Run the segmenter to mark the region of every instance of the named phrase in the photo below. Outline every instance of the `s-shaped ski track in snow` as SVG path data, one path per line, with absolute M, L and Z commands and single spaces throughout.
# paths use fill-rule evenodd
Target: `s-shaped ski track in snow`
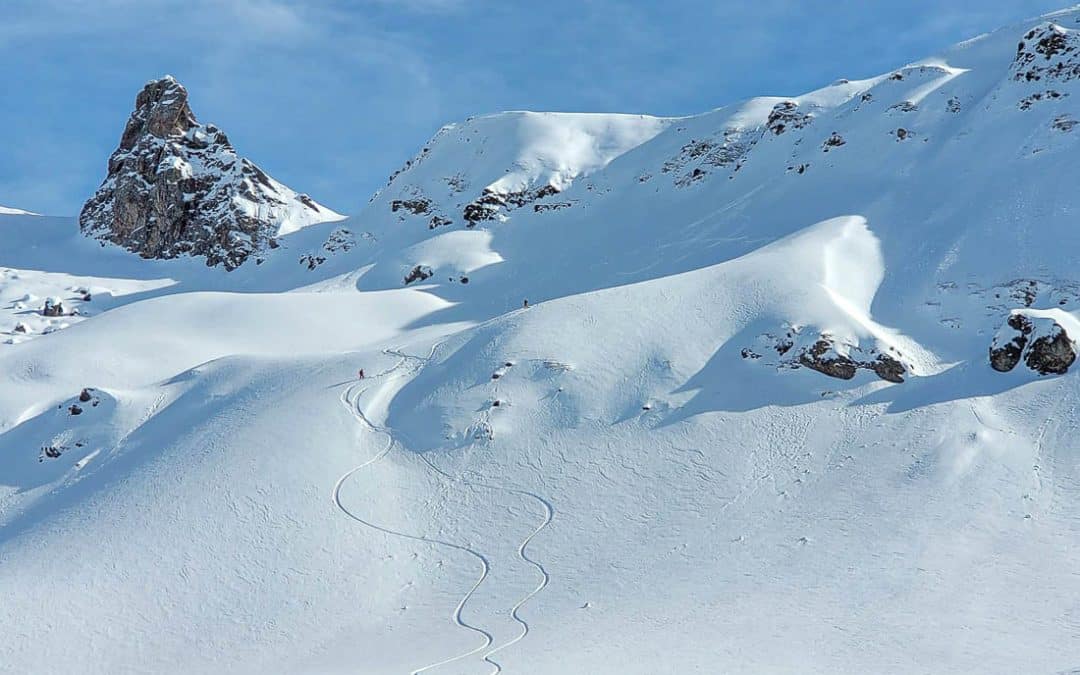
M 550 583 L 550 576 L 541 563 L 527 555 L 526 550 L 531 541 L 552 522 L 554 515 L 554 508 L 548 500 L 530 491 L 469 480 L 463 476 L 454 476 L 441 469 L 428 459 L 425 455 L 420 454 L 422 461 L 435 472 L 448 481 L 460 484 L 473 489 L 483 489 L 524 496 L 536 501 L 544 511 L 543 521 L 518 545 L 517 552 L 519 559 L 536 569 L 540 576 L 540 583 L 520 599 L 511 607 L 510 616 L 521 628 L 521 633 L 508 641 L 489 650 L 483 654 L 483 659 L 494 667 L 489 675 L 498 675 L 502 670 L 501 665 L 491 659 L 491 656 L 523 640 L 530 632 L 529 624 L 520 615 L 520 609 L 530 600 L 542 591 Z M 430 360 L 434 353 L 434 348 L 430 355 L 424 359 L 393 350 L 383 350 L 389 354 L 395 355 L 403 359 L 417 359 L 425 363 Z M 442 665 L 470 655 L 466 654 L 436 665 Z
M 385 457 L 394 446 L 394 440 L 389 430 L 370 421 L 359 406 L 359 398 L 369 388 L 365 388 L 353 395 L 359 383 L 354 383 L 343 391 L 341 399 L 356 419 L 372 431 L 386 436 L 388 442 L 379 453 L 342 475 L 334 486 L 333 493 L 334 504 L 348 517 L 374 530 L 387 534 L 432 545 L 446 547 L 466 554 L 476 559 L 481 565 L 481 574 L 455 607 L 452 617 L 455 624 L 482 637 L 483 643 L 467 652 L 442 661 L 413 670 L 409 675 L 418 675 L 424 672 L 483 651 L 492 644 L 493 639 L 490 633 L 463 620 L 461 614 L 465 605 L 488 576 L 490 569 L 489 561 L 479 552 L 462 545 L 394 530 L 369 521 L 349 510 L 342 501 L 341 488 L 355 474 Z M 394 374 L 411 360 L 416 360 L 423 364 L 431 358 L 426 359 L 389 350 L 383 350 L 388 354 L 396 355 L 401 359 L 392 367 L 369 378 L 375 380 Z M 493 667 L 499 668 L 498 664 L 488 661 Z M 432 356 L 438 345 L 434 345 L 431 352 Z
M 510 614 L 514 621 L 520 625 L 521 633 L 512 639 L 484 653 L 484 659 L 497 668 L 489 675 L 497 675 L 501 670 L 501 666 L 490 660 L 491 656 L 524 639 L 530 632 L 529 624 L 520 616 L 519 611 L 526 603 L 542 591 L 550 581 L 550 576 L 541 563 L 527 555 L 526 550 L 532 539 L 551 523 L 554 515 L 554 509 L 546 499 L 534 493 L 524 490 L 470 481 L 462 477 L 455 477 L 442 470 L 421 454 L 421 459 L 434 471 L 448 480 L 470 487 L 500 491 L 531 498 L 540 504 L 545 513 L 543 521 L 522 541 L 517 550 L 518 557 L 529 565 L 535 568 L 542 578 L 538 586 L 521 598 L 511 609 Z
M 493 637 L 489 632 L 465 622 L 461 616 L 464 608 L 490 573 L 490 563 L 483 554 L 467 546 L 398 531 L 371 522 L 350 511 L 342 502 L 341 489 L 352 476 L 386 456 L 395 444 L 390 430 L 371 421 L 359 406 L 359 399 L 368 388 L 356 392 L 358 382 L 344 389 L 341 399 L 356 419 L 371 431 L 387 436 L 387 443 L 381 451 L 339 478 L 333 492 L 335 504 L 347 516 L 377 531 L 415 541 L 451 548 L 476 558 L 481 563 L 481 575 L 455 607 L 452 618 L 456 625 L 483 636 L 484 643 L 468 651 L 411 671 L 410 675 L 417 675 L 482 652 L 493 644 Z M 521 633 L 512 639 L 482 654 L 482 659 L 492 667 L 490 675 L 497 675 L 503 668 L 490 656 L 526 638 L 530 630 L 528 623 L 520 615 L 521 608 L 547 586 L 550 580 L 549 574 L 540 562 L 528 556 L 527 547 L 537 534 L 550 524 L 554 515 L 554 509 L 546 499 L 526 490 L 475 482 L 448 474 L 420 455 L 426 465 L 446 480 L 469 487 L 499 491 L 531 498 L 541 505 L 544 512 L 543 521 L 517 546 L 517 554 L 520 559 L 537 570 L 541 578 L 539 584 L 514 604 L 510 610 L 510 615 L 521 627 Z M 437 343 L 426 358 L 404 353 L 399 350 L 385 349 L 383 353 L 399 357 L 399 361 L 392 367 L 375 375 L 371 379 L 381 379 L 395 373 L 410 361 L 418 363 L 421 368 L 429 362 L 438 347 Z

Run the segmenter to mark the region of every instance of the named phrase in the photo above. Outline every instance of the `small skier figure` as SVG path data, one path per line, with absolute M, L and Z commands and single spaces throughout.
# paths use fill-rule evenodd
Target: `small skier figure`
M 360 368 L 358 372 L 358 378 L 360 379 L 364 379 L 365 377 L 364 369 Z
M 526 299 L 524 299 L 523 304 L 523 308 L 528 308 L 529 306 L 529 301 Z

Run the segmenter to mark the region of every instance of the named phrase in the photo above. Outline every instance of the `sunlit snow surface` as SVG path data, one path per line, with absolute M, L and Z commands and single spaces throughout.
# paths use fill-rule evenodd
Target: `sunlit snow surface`
M 875 79 L 835 84 L 802 97 L 753 99 L 690 118 L 512 113 L 475 118 L 446 128 L 355 217 L 289 232 L 265 261 L 227 273 L 194 260 L 149 261 L 81 237 L 73 219 L 0 215 L 0 636 L 1 672 L 452 673 L 1067 672 L 1080 666 L 1080 466 L 1077 374 L 1042 378 L 1022 366 L 1005 375 L 989 369 L 987 349 L 1011 311 L 1080 331 L 1077 133 L 1080 80 L 1056 75 L 1017 79 L 1017 44 L 1039 26 L 1075 43 L 1076 12 L 1004 29 Z M 790 331 L 801 345 L 827 333 L 844 349 L 894 353 L 907 369 L 901 385 L 862 370 L 850 381 L 791 366 L 761 342 Z M 519 200 L 470 225 L 463 214 L 486 190 Z M 42 316 L 50 297 L 78 315 Z M 405 284 L 416 266 L 432 275 Z

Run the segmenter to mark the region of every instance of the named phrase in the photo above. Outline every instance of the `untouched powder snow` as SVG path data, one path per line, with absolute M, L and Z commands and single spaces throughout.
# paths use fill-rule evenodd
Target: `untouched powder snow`
M 230 272 L 187 256 L 151 261 L 82 236 L 74 219 L 0 213 L 0 635 L 0 672 L 346 673 L 434 675 L 779 672 L 1061 673 L 1080 668 L 1076 564 L 1080 551 L 1080 365 L 1080 229 L 1076 227 L 1080 112 L 1080 10 L 1072 9 L 999 30 L 874 78 L 836 83 L 801 96 L 754 98 L 691 117 L 509 112 L 444 126 L 354 217 L 282 227 L 273 249 Z

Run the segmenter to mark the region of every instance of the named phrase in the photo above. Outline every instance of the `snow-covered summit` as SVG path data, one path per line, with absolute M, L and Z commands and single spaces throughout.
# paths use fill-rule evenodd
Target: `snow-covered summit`
M 187 90 L 170 75 L 148 83 L 136 98 L 135 109 L 125 127 L 119 147 L 109 159 L 107 178 L 82 210 L 78 221 L 85 234 L 118 244 L 148 258 L 170 258 L 185 254 L 205 257 L 208 265 L 222 264 L 229 270 L 275 246 L 276 238 L 315 223 L 343 219 L 338 214 L 279 183 L 246 158 L 239 157 L 222 130 L 211 124 L 199 124 L 189 106 Z

